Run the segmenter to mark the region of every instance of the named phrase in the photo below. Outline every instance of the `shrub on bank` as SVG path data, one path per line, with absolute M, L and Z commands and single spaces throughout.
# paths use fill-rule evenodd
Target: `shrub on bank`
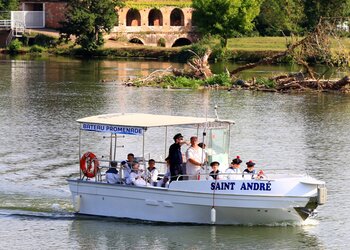
M 43 34 L 37 34 L 34 38 L 34 42 L 33 40 L 34 45 L 38 45 L 42 47 L 47 47 L 49 48 L 56 47 L 58 40 L 57 38 Z
M 8 50 L 10 54 L 18 54 L 20 51 L 22 47 L 22 42 L 20 42 L 20 41 L 16 39 L 12 41 L 11 42 L 8 47 Z
M 212 52 L 209 59 L 211 61 L 221 61 L 226 59 L 226 51 L 225 49 L 221 47 L 220 41 L 217 37 L 208 36 L 201 39 L 201 40 L 196 43 L 192 44 L 188 46 L 184 46 L 179 53 L 178 58 L 179 61 L 185 62 L 189 60 L 194 57 L 198 57 L 196 56 L 202 57 L 209 48 Z
M 219 86 L 230 87 L 232 84 L 231 77 L 226 73 L 221 73 L 219 74 L 213 75 L 213 76 L 205 80 L 205 83 L 210 86 Z
M 276 88 L 276 83 L 275 81 L 268 78 L 257 78 L 256 80 L 256 84 L 259 86 L 266 87 L 264 88 L 272 89 Z
M 166 88 L 170 87 L 171 88 L 187 88 L 196 89 L 203 85 L 203 81 L 197 79 L 193 79 L 181 76 L 179 77 L 171 76 L 167 76 L 162 79 L 161 87 Z
M 30 53 L 42 53 L 45 49 L 42 47 L 38 45 L 33 45 L 29 50 Z
M 136 86 L 150 86 L 166 88 L 182 88 L 197 89 L 204 86 L 215 87 L 232 87 L 231 77 L 225 73 L 214 75 L 209 78 L 204 80 L 191 78 L 192 77 L 180 76 L 169 75 L 162 77 L 156 78 L 149 82 L 145 82 L 139 79 L 135 79 L 132 83 Z

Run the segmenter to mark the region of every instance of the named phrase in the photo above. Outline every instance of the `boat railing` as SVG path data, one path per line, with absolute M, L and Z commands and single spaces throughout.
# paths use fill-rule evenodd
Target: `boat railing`
M 240 180 L 245 179 L 243 180 L 259 179 L 263 179 L 263 178 L 257 177 L 257 174 L 253 175 L 248 173 L 243 174 L 241 173 L 220 173 L 218 174 L 217 175 L 217 180 Z M 177 180 L 212 180 L 216 181 L 215 180 L 209 173 L 198 173 L 200 174 L 193 175 L 189 175 L 185 174 L 181 175 L 178 175 Z M 264 179 L 267 179 L 266 175 L 264 178 Z
M 257 173 L 253 175 L 249 173 L 221 173 L 217 174 L 217 180 L 250 180 L 254 179 L 265 180 L 271 180 L 275 179 L 284 178 L 298 177 L 308 175 L 307 172 L 303 173 L 295 174 L 291 175 L 289 170 L 284 169 L 272 169 L 274 170 L 265 171 L 263 175 L 259 176 Z M 97 182 L 105 182 L 105 172 L 111 168 L 111 161 L 107 159 L 98 159 L 101 163 L 94 179 Z M 182 181 L 191 180 L 216 180 L 211 177 L 209 172 L 205 173 L 201 173 L 194 175 L 183 174 L 177 176 L 177 181 L 184 180 Z M 122 165 L 123 161 L 114 161 L 118 163 L 116 169 L 118 170 L 121 180 L 121 182 L 125 181 L 125 171 L 128 169 Z M 159 180 L 166 174 L 167 167 L 166 162 L 155 162 L 158 164 L 157 168 L 159 172 Z M 138 163 L 142 166 L 140 171 L 146 173 L 147 161 L 142 160 Z
M 130 171 L 130 169 L 123 164 L 126 160 L 120 160 L 112 161 L 106 158 L 100 158 L 97 160 L 101 163 L 100 164 L 96 173 L 95 177 L 93 177 L 95 182 L 104 182 L 105 180 L 105 174 L 107 170 L 111 168 L 115 168 L 117 169 L 121 179 L 121 183 L 126 181 L 125 180 L 125 171 Z M 167 169 L 167 163 L 165 162 L 160 161 L 156 161 L 156 164 L 158 164 L 157 168 L 159 172 L 159 179 L 160 179 L 166 175 Z M 149 162 L 142 159 L 144 158 L 139 157 L 137 158 L 135 157 L 140 165 L 140 170 L 138 170 L 146 174 L 147 170 L 147 162 Z M 111 167 L 111 162 L 117 162 L 117 167 Z M 85 178 L 90 181 L 91 181 L 92 178 L 86 178 L 83 174 L 81 178 L 82 180 Z
M 264 173 L 259 175 L 258 173 L 253 174 L 247 173 L 221 173 L 217 174 L 217 180 L 250 180 L 254 179 L 263 180 L 271 180 L 279 178 L 285 178 L 298 177 L 308 175 L 307 173 L 301 174 L 295 174 L 291 175 L 290 173 L 284 172 L 280 172 L 272 171 L 267 173 L 265 171 Z M 187 175 L 185 174 L 177 176 L 177 180 L 215 180 L 211 175 L 210 177 L 210 173 L 198 173 L 200 174 L 192 175 Z

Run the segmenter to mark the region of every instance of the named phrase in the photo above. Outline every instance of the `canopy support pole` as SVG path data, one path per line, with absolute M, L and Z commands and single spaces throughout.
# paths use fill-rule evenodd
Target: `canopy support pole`
M 81 132 L 80 123 L 79 125 L 79 150 L 78 148 L 79 152 L 78 154 L 79 156 L 78 162 L 80 162 L 81 154 Z M 80 164 L 79 167 L 80 179 L 82 179 L 82 172 L 80 168 Z
M 165 155 L 164 160 L 167 156 L 167 142 L 168 132 L 168 128 L 166 125 L 165 130 L 165 141 L 164 139 L 165 143 Z

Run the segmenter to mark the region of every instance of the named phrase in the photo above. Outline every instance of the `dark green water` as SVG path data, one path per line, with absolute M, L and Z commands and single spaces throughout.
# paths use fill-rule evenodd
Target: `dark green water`
M 62 58 L 52 58 L 45 60 L 10 60 L 6 58 L 0 61 L 0 179 L 0 249 L 217 249 L 346 249 L 350 226 L 347 217 L 350 210 L 348 165 L 350 161 L 350 96 L 333 94 L 303 94 L 289 95 L 243 91 L 232 92 L 222 91 L 170 90 L 148 88 L 131 88 L 120 85 L 122 79 L 148 73 L 156 69 L 169 67 L 171 63 L 146 61 L 84 61 Z M 136 112 L 202 116 L 207 109 L 210 116 L 214 116 L 214 104 L 219 106 L 219 117 L 235 120 L 231 143 L 231 156 L 239 155 L 246 160 L 253 159 L 266 172 L 273 171 L 306 172 L 313 176 L 326 181 L 329 195 L 327 204 L 318 208 L 319 217 L 302 226 L 279 225 L 254 227 L 246 226 L 204 226 L 155 224 L 75 216 L 73 212 L 66 178 L 78 175 L 78 127 L 75 121 L 79 118 L 96 114 L 116 112 Z M 291 69 L 280 67 L 263 67 L 251 73 L 250 77 L 260 73 L 269 74 Z

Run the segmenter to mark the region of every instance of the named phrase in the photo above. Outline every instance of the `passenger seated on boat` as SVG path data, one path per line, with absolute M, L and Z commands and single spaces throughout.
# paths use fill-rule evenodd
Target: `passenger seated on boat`
M 256 178 L 257 179 L 261 180 L 262 179 L 266 178 L 266 176 L 263 170 L 260 170 L 257 175 Z
M 154 159 L 150 159 L 148 162 L 147 175 L 147 180 L 151 185 L 155 186 L 157 185 L 158 177 L 159 172 L 158 171 L 155 167 L 155 161 Z
M 116 161 L 112 161 L 110 164 L 110 168 L 106 171 L 106 179 L 107 183 L 114 184 L 120 182 L 120 177 L 116 168 L 117 167 L 117 163 Z
M 130 173 L 132 168 L 132 164 L 135 160 L 134 154 L 133 153 L 129 153 L 127 156 L 127 160 L 126 161 L 122 161 L 121 164 L 122 177 L 125 181 L 127 179 Z
M 212 166 L 212 171 L 210 172 L 209 177 L 213 180 L 219 180 L 220 178 L 219 173 L 220 175 L 220 171 L 218 170 L 220 163 L 216 161 L 212 162 L 210 164 L 211 168 Z
M 168 156 L 165 160 L 167 164 L 167 171 L 164 175 L 162 179 L 157 182 L 157 186 L 160 187 L 168 187 L 171 175 L 169 162 L 169 158 Z
M 241 173 L 240 166 L 241 162 L 242 164 L 242 159 L 241 161 L 240 156 L 238 156 L 234 159 L 233 159 L 231 163 L 229 168 L 227 169 L 226 169 L 225 173 L 227 173 L 227 179 L 230 180 L 237 179 L 238 177 L 237 173 L 238 174 Z
M 139 163 L 137 162 L 133 162 L 132 165 L 132 169 L 129 176 L 126 179 L 126 184 L 129 185 L 144 186 L 147 184 L 143 177 L 143 171 L 141 170 L 139 170 Z
M 255 164 L 251 159 L 250 161 L 246 162 L 247 167 L 243 172 L 242 176 L 244 177 L 245 174 L 247 174 L 251 175 L 252 180 L 253 179 L 256 172 L 254 168 Z

